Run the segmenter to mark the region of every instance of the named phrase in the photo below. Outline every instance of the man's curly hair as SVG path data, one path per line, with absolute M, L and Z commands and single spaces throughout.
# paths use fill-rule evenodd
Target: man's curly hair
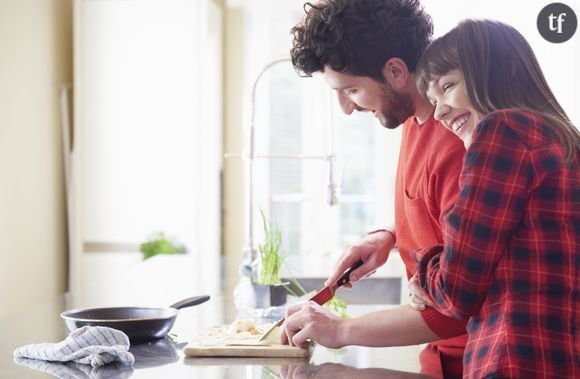
M 382 70 L 386 62 L 395 56 L 404 61 L 410 71 L 414 72 L 419 58 L 429 43 L 432 35 L 433 29 L 431 18 L 423 10 L 418 0 L 321 0 L 318 4 L 307 3 L 303 5 L 306 15 L 303 21 L 292 29 L 293 45 L 291 52 L 292 63 L 299 75 L 308 76 L 315 72 L 322 72 L 327 64 L 335 71 L 358 76 L 366 76 L 384 82 Z

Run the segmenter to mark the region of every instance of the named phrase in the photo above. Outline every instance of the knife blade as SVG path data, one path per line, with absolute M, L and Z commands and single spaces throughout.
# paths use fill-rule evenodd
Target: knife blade
M 339 279 L 334 286 L 327 286 L 322 289 L 312 296 L 308 301 L 313 301 L 320 305 L 323 305 L 332 299 L 337 289 L 350 281 L 350 276 L 351 272 L 357 269 L 363 264 L 363 260 L 357 260 Z M 275 328 L 281 326 L 285 320 L 285 318 L 282 318 L 267 330 L 258 341 L 262 342 Z
M 335 286 L 329 287 L 325 287 L 314 295 L 307 301 L 313 301 L 320 305 L 323 305 L 331 299 L 334 295 L 335 290 L 339 287 Z

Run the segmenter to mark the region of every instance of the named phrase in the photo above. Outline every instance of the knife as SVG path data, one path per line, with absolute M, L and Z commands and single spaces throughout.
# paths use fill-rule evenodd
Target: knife
M 313 301 L 320 305 L 323 305 L 331 299 L 334 295 L 337 289 L 350 281 L 350 276 L 351 272 L 357 269 L 363 264 L 363 260 L 358 260 L 347 270 L 344 273 L 334 285 L 325 287 L 310 298 L 308 301 Z M 285 318 L 282 318 L 266 331 L 259 340 L 260 342 L 264 340 L 275 328 L 281 326 L 285 320 Z

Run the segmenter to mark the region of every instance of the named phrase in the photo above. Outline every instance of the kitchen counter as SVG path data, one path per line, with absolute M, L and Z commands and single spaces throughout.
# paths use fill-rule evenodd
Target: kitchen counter
M 212 309 L 223 308 L 224 301 L 212 297 L 207 308 L 203 310 L 204 304 L 191 308 L 182 309 L 171 332 L 173 339 L 165 338 L 148 344 L 132 345 L 131 350 L 135 356 L 136 362 L 132 368 L 109 366 L 91 371 L 88 366 L 86 372 L 69 370 L 67 378 L 156 378 L 208 378 L 212 379 L 241 378 L 334 378 L 420 378 L 425 377 L 416 373 L 419 369 L 418 356 L 421 346 L 389 348 L 373 348 L 349 347 L 339 350 L 330 350 L 319 346 L 315 348 L 309 361 L 296 358 L 199 358 L 185 357 L 182 350 L 189 338 L 202 328 L 207 327 L 207 315 L 212 313 Z M 67 308 L 64 297 L 58 297 L 22 310 L 0 320 L 2 331 L 0 346 L 0 378 L 51 378 L 56 377 L 48 373 L 56 367 L 44 366 L 43 371 L 16 364 L 12 358 L 14 348 L 31 343 L 52 342 L 62 341 L 68 333 L 59 315 Z M 373 306 L 349 306 L 349 311 L 356 313 L 364 313 L 374 310 Z M 62 364 L 56 368 L 67 369 Z

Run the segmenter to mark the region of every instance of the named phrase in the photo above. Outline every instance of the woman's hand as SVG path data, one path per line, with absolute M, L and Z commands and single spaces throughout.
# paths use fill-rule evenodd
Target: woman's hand
M 433 303 L 426 297 L 425 293 L 421 287 L 418 278 L 414 275 L 409 281 L 408 287 L 409 291 L 409 300 L 410 306 L 414 309 L 418 311 L 422 311 L 428 306 L 433 306 Z

